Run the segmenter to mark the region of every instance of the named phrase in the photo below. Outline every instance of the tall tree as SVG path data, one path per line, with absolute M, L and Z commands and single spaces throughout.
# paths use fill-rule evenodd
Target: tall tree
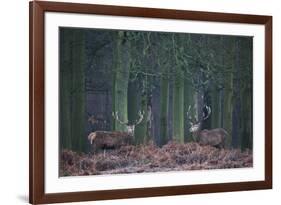
M 184 119 L 185 117 L 184 124 L 184 130 L 185 142 L 189 142 L 194 140 L 191 132 L 189 131 L 190 127 L 190 121 L 189 117 L 193 117 L 196 115 L 196 111 L 194 108 L 195 105 L 197 101 L 194 96 L 197 96 L 196 91 L 191 84 L 189 79 L 185 79 L 184 82 Z
M 65 148 L 70 149 L 72 148 L 71 135 L 71 87 L 72 68 L 71 70 L 72 65 L 71 58 L 72 58 L 71 53 L 71 49 L 73 38 L 73 32 L 69 29 L 61 28 L 60 31 L 60 76 L 59 74 L 60 82 L 59 80 L 60 86 L 60 98 L 59 102 L 60 110 L 59 124 L 60 128 L 60 142 L 61 148 Z
M 147 109 L 147 98 L 146 93 L 142 93 L 140 99 L 140 110 L 142 111 L 144 115 L 143 119 L 139 125 L 135 128 L 135 143 L 138 144 L 143 144 L 147 142 Z
M 170 81 L 169 68 L 170 64 L 169 66 L 167 59 L 169 59 L 170 54 L 169 49 L 169 42 L 167 38 L 167 34 L 160 34 L 158 39 L 159 41 L 156 48 L 157 50 L 157 63 L 160 69 L 161 74 L 160 77 L 160 141 L 160 145 L 163 145 L 167 143 L 169 139 L 168 131 L 169 101 L 169 85 Z
M 244 71 L 241 69 L 242 65 L 240 61 L 242 57 L 241 52 L 241 41 L 240 37 L 236 37 L 235 39 L 234 58 L 235 63 L 234 64 L 234 68 L 233 87 L 233 101 L 232 122 L 232 145 L 235 149 L 236 148 L 240 147 L 241 143 L 241 130 L 240 126 L 241 126 L 239 119 L 239 116 L 241 116 L 241 98 L 240 94 L 241 90 L 241 73 Z
M 164 75 L 163 74 L 161 78 L 161 82 L 160 105 L 160 144 L 163 145 L 167 143 L 168 141 L 168 117 L 169 99 L 169 77 L 163 73 L 167 73 L 169 68 L 163 65 L 162 68 L 162 72 Z
M 224 46 L 225 43 L 224 40 L 225 37 L 221 36 L 215 36 L 212 41 L 212 46 L 214 58 L 212 63 L 213 67 L 211 76 L 212 80 L 210 93 L 211 97 L 211 106 L 212 110 L 211 119 L 211 127 L 214 128 L 223 127 L 223 91 L 225 82 L 224 82 L 226 66 L 224 63 L 225 63 L 225 54 L 226 54 Z
M 132 124 L 136 122 L 138 115 L 138 96 L 139 98 L 138 89 L 137 72 L 139 64 L 138 57 L 139 51 L 138 47 L 139 35 L 140 37 L 139 32 L 130 32 L 128 37 L 129 37 L 131 49 L 130 47 L 130 64 L 129 73 L 128 92 L 128 120 L 130 124 Z
M 119 117 L 121 121 L 128 121 L 128 112 L 127 107 L 128 99 L 127 101 L 128 87 L 129 72 L 130 60 L 130 42 L 126 38 L 126 31 L 117 31 L 114 37 L 113 41 L 115 42 L 114 49 L 114 54 L 115 66 L 113 69 L 113 96 L 112 105 L 113 103 L 112 111 L 117 112 Z M 122 124 L 115 120 L 113 120 L 113 130 L 124 131 L 126 130 L 126 126 Z
M 140 124 L 136 127 L 135 134 L 135 143 L 138 144 L 142 144 L 147 142 L 148 140 L 148 126 L 147 122 L 148 116 L 148 108 L 149 86 L 150 86 L 149 79 L 149 71 L 147 63 L 147 59 L 149 58 L 149 53 L 151 48 L 150 41 L 150 32 L 146 33 L 142 32 L 141 34 L 140 32 L 140 39 L 142 42 L 142 46 L 139 47 L 140 49 L 141 56 L 138 56 L 139 60 L 141 60 L 141 62 L 139 62 L 139 67 L 138 71 L 139 75 L 138 79 L 140 91 L 139 90 L 140 102 L 139 101 L 140 106 L 139 108 L 142 113 L 143 111 L 144 117 Z
M 224 95 L 223 102 L 223 128 L 229 133 L 229 137 L 226 140 L 226 144 L 229 148 L 231 145 L 232 122 L 233 124 L 232 119 L 233 99 L 233 71 L 235 63 L 234 58 L 234 56 L 235 40 L 232 38 L 227 41 L 226 41 L 225 37 L 222 37 L 226 45 L 229 45 L 229 49 L 228 52 L 225 57 L 223 63 L 228 69 L 226 69 L 224 81 L 224 90 L 223 97 Z
M 243 68 L 243 74 L 242 76 L 243 82 L 241 86 L 242 87 L 241 91 L 241 95 L 242 103 L 241 107 L 242 112 L 241 119 L 242 124 L 241 129 L 241 137 L 242 135 L 241 144 L 241 149 L 243 150 L 247 148 L 248 148 L 252 149 L 253 143 L 253 90 L 253 86 L 252 88 L 253 82 L 252 75 L 253 75 L 252 71 L 253 61 L 253 51 L 252 53 L 253 45 L 252 39 L 253 38 L 249 39 L 243 38 L 245 39 L 241 39 L 241 45 L 243 45 L 242 50 L 242 54 L 243 58 L 240 60 L 243 60 L 242 66 Z
M 72 145 L 72 149 L 79 151 L 84 151 L 86 146 L 85 129 L 85 64 L 86 60 L 85 51 L 86 51 L 85 44 L 85 34 L 84 30 L 78 29 L 74 29 L 73 32 L 72 58 L 73 65 L 72 68 L 72 79 L 71 100 L 72 104 L 71 109 L 71 123 Z
M 195 69 L 191 67 L 195 66 L 190 62 L 192 54 L 192 49 L 194 49 L 194 46 L 192 42 L 192 35 L 190 34 L 182 34 L 182 47 L 181 51 L 180 60 L 183 68 L 184 74 L 184 127 L 184 138 L 185 142 L 189 142 L 193 140 L 192 133 L 189 131 L 190 127 L 190 119 L 188 119 L 192 116 L 195 116 L 195 109 L 193 109 L 194 105 L 196 104 L 197 100 L 194 99 L 195 94 L 196 96 L 196 91 L 193 85 L 192 76 L 192 70 L 194 70 Z M 192 106 L 192 109 L 188 109 L 191 108 Z
M 130 77 L 131 80 L 129 80 L 128 89 L 128 120 L 130 124 L 132 124 L 136 122 L 137 118 L 138 111 L 137 96 L 138 96 L 137 89 L 137 83 L 133 80 L 132 79 L 132 77 Z
M 172 34 L 172 41 L 173 47 L 172 47 L 174 54 L 174 60 L 175 64 L 174 69 L 174 75 L 173 96 L 173 136 L 175 141 L 182 143 L 184 143 L 184 76 L 184 71 L 182 67 L 180 62 L 179 57 L 178 49 L 183 50 L 183 47 L 177 45 L 182 45 L 182 38 L 177 39 L 175 38 L 175 34 Z M 181 42 L 176 42 L 179 41 Z

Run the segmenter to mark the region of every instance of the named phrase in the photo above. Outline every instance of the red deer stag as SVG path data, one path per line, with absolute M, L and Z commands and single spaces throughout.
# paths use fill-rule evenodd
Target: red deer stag
M 97 131 L 93 132 L 88 135 L 88 139 L 92 145 L 94 151 L 97 151 L 101 149 L 115 149 L 125 145 L 131 144 L 133 139 L 134 135 L 135 126 L 139 124 L 143 120 L 144 114 L 141 112 L 139 112 L 139 119 L 133 124 L 129 124 L 128 122 L 124 122 L 120 120 L 118 116 L 118 112 L 116 112 L 111 115 L 121 124 L 127 125 L 126 126 L 126 131 Z
M 187 115 L 189 119 L 190 125 L 191 126 L 189 130 L 193 135 L 194 136 L 196 141 L 201 145 L 210 145 L 219 148 L 225 148 L 225 144 L 226 138 L 228 135 L 227 131 L 222 128 L 217 128 L 209 130 L 203 129 L 205 130 L 201 130 L 202 128 L 202 122 L 209 118 L 209 117 L 211 113 L 211 109 L 209 106 L 205 106 L 205 108 L 207 112 L 207 115 L 204 111 L 203 114 L 202 119 L 198 120 L 196 117 L 196 120 L 193 120 L 190 114 L 190 110 L 191 106 L 189 106 L 188 110 Z
M 144 117 L 144 112 L 139 111 L 138 113 L 139 117 L 138 121 L 137 119 L 135 123 L 129 123 L 129 121 L 125 122 L 121 121 L 118 116 L 118 112 L 112 113 L 113 118 L 114 118 L 121 124 L 125 125 L 126 127 L 126 132 L 133 137 L 134 136 L 135 126 L 141 123 Z

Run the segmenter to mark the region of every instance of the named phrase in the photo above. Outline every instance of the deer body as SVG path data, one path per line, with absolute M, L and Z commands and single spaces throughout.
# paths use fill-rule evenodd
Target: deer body
M 90 143 L 93 147 L 93 150 L 96 151 L 103 149 L 114 149 L 122 147 L 120 146 L 128 145 L 132 143 L 132 136 L 128 133 L 127 132 L 115 131 L 109 132 L 111 131 L 95 131 L 97 132 L 93 132 L 88 135 L 88 139 Z
M 97 131 L 93 132 L 88 135 L 88 139 L 93 148 L 95 152 L 101 149 L 114 149 L 119 148 L 122 146 L 131 144 L 133 140 L 135 127 L 137 125 L 143 120 L 144 114 L 141 112 L 138 113 L 139 117 L 139 119 L 134 123 L 125 122 L 120 120 L 118 116 L 118 112 L 116 112 L 111 115 L 115 118 L 115 120 L 121 124 L 125 125 L 126 127 L 126 131 Z
M 190 116 L 188 111 L 187 114 L 189 118 L 191 127 L 190 126 L 190 131 L 194 136 L 196 141 L 201 145 L 208 145 L 213 146 L 219 148 L 225 148 L 226 136 L 227 138 L 228 134 L 227 131 L 222 128 L 217 128 L 209 130 L 206 129 L 202 130 L 201 131 L 202 123 L 202 122 L 208 118 L 210 116 L 211 112 L 211 108 L 207 106 L 206 105 L 207 115 L 204 115 L 204 112 L 203 115 L 203 116 L 201 120 L 196 120 L 196 122 L 193 122 Z M 190 111 L 190 106 L 189 109 Z
M 228 134 L 224 129 L 220 128 L 215 128 L 217 129 L 207 130 L 206 129 L 204 130 L 195 132 L 194 135 L 196 136 L 197 142 L 201 145 L 208 145 L 220 148 L 225 148 L 225 145 L 226 137 Z

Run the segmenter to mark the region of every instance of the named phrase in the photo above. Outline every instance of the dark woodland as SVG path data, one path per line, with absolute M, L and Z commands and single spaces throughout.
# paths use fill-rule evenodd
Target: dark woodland
M 253 50 L 253 38 L 246 36 L 234 36 L 199 34 L 91 29 L 67 28 L 61 27 L 59 31 L 59 60 L 59 106 L 60 176 L 170 171 L 202 169 L 211 169 L 252 167 L 253 135 L 252 131 L 253 99 L 252 84 Z

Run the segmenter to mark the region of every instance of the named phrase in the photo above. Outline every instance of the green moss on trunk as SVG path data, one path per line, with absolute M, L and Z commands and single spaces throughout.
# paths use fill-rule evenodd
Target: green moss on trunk
M 181 72 L 178 72 L 178 74 L 175 78 L 174 86 L 173 91 L 173 136 L 175 141 L 182 143 L 184 143 L 184 80 Z
M 113 112 L 118 112 L 119 119 L 124 122 L 128 122 L 128 112 L 127 107 L 128 99 L 127 101 L 128 83 L 129 73 L 130 51 L 130 43 L 125 38 L 125 32 L 123 31 L 118 31 L 116 35 L 114 50 L 115 58 L 115 62 L 113 86 L 113 101 L 112 99 L 113 105 Z M 113 119 L 113 126 L 114 130 L 121 131 L 126 131 L 126 126 Z

